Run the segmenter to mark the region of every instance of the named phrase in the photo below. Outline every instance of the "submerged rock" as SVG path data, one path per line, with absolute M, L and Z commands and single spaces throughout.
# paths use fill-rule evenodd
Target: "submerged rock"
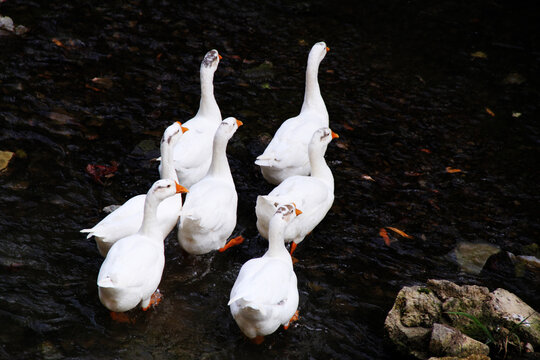
M 453 252 L 453 253 L 461 271 L 471 274 L 478 275 L 481 271 L 488 258 L 492 255 L 500 252 L 500 248 L 492 244 L 486 243 L 459 242 Z
M 414 286 L 402 288 L 398 294 L 396 300 L 385 321 L 385 328 L 389 337 L 400 351 L 414 356 L 420 359 L 426 359 L 431 356 L 456 356 L 460 358 L 475 355 L 487 357 L 490 348 L 477 340 L 505 341 L 512 332 L 522 341 L 529 342 L 534 347 L 540 345 L 540 314 L 533 309 L 511 292 L 500 288 L 490 293 L 489 288 L 473 285 L 460 286 L 447 280 L 428 280 L 427 287 Z

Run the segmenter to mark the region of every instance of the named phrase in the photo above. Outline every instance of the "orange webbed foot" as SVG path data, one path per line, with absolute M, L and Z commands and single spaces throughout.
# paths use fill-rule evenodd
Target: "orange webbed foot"
M 284 329 L 287 330 L 291 324 L 292 322 L 296 321 L 300 318 L 299 316 L 299 312 L 298 309 L 285 326 L 284 324 Z
M 244 239 L 241 235 L 230 240 L 229 241 L 225 246 L 219 249 L 219 252 L 223 252 L 229 248 L 240 244 L 244 241 Z
M 116 322 L 123 323 L 135 323 L 135 319 L 132 319 L 128 314 L 120 312 L 115 312 L 111 311 L 110 314 L 111 319 Z
M 158 305 L 161 301 L 163 297 L 164 296 L 160 293 L 159 289 L 155 289 L 157 290 L 152 294 L 149 305 L 141 310 L 146 311 L 151 307 L 154 307 Z
M 257 344 L 255 345 L 260 345 L 264 340 L 264 336 L 257 336 L 255 337 L 251 339 L 250 339 L 252 343 Z
M 297 243 L 295 243 L 294 240 L 291 244 L 290 249 L 290 254 L 292 258 L 293 253 L 296 249 L 297 247 Z

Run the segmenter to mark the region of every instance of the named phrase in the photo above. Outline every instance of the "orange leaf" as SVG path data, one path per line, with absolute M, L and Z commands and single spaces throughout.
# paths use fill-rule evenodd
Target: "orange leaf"
M 60 47 L 66 48 L 65 47 L 65 45 L 59 40 L 55 38 L 53 38 L 52 41 L 54 44 Z
M 94 91 L 99 92 L 103 91 L 103 90 L 92 86 L 88 84 L 85 84 L 85 87 Z
M 486 107 L 485 110 L 487 113 L 493 117 L 495 116 L 495 113 L 490 109 Z
M 402 236 L 406 238 L 410 239 L 414 238 L 412 236 L 407 234 L 401 230 L 393 227 L 389 227 L 387 226 L 386 228 L 393 231 Z
M 428 154 L 432 152 L 430 150 L 426 148 L 423 148 L 419 150 L 425 153 L 429 153 Z
M 383 228 L 381 228 L 379 232 L 379 234 L 383 239 L 386 245 L 389 246 L 390 246 L 390 239 L 388 235 L 386 230 Z
M 449 173 L 455 173 L 462 172 L 462 170 L 460 169 L 452 168 L 450 167 L 446 167 L 446 172 Z

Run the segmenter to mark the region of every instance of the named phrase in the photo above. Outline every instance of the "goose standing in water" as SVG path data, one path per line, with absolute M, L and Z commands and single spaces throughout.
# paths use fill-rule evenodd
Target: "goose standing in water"
M 233 286 L 228 304 L 232 315 L 242 332 L 255 343 L 259 344 L 263 341 L 263 337 L 272 333 L 282 324 L 287 330 L 290 322 L 299 319 L 297 310 L 299 299 L 299 295 L 297 287 L 297 278 L 294 272 L 292 260 L 284 244 L 284 234 L 286 227 L 299 215 L 303 213 L 292 204 L 285 204 L 278 207 L 270 221 L 269 239 L 269 247 L 267 251 L 262 257 L 249 260 L 243 265 Z
M 141 226 L 143 218 L 146 194 L 142 194 L 133 197 L 127 201 L 121 206 L 108 215 L 92 228 L 80 230 L 83 233 L 88 233 L 87 238 L 94 237 L 98 249 L 101 255 L 105 257 L 113 244 L 120 239 L 137 232 Z M 179 122 L 175 122 L 164 131 L 160 146 L 162 161 L 162 179 L 169 179 L 178 182 L 178 180 L 173 162 L 173 149 L 183 135 L 188 129 L 184 127 Z M 165 238 L 176 225 L 182 208 L 182 199 L 180 193 L 169 198 L 167 198 L 159 204 L 157 212 L 158 226 Z
M 159 203 L 165 199 L 173 196 L 178 193 L 188 192 L 185 188 L 177 184 L 174 180 L 166 179 L 156 181 L 148 192 L 145 201 L 143 222 L 137 233 L 120 239 L 112 246 L 105 259 L 99 272 L 97 282 L 100 301 L 106 307 L 114 313 L 129 311 L 139 304 L 143 310 L 147 310 L 152 303 L 152 298 L 157 289 L 161 279 L 165 261 L 164 250 L 164 237 L 162 232 L 159 228 L 159 223 L 157 215 Z
M 236 227 L 238 197 L 227 158 L 226 149 L 228 142 L 242 122 L 232 117 L 230 117 L 222 121 L 215 134 L 213 144 L 213 152 L 210 169 L 204 178 L 191 187 L 180 216 L 178 227 L 178 239 L 181 247 L 190 254 L 204 254 L 214 250 L 224 250 L 243 241 L 241 236 L 232 239 L 226 244 L 228 238 Z
M 319 42 L 313 46 L 308 56 L 304 99 L 300 114 L 283 122 L 262 155 L 258 156 L 255 163 L 260 166 L 263 177 L 270 183 L 277 185 L 290 176 L 310 174 L 310 165 L 308 155 L 308 144 L 313 133 L 320 128 L 329 126 L 329 116 L 323 99 L 321 95 L 318 80 L 318 68 L 329 49 L 324 42 Z
M 303 215 L 291 221 L 285 232 L 285 242 L 291 242 L 291 256 L 299 242 L 320 223 L 332 206 L 334 199 L 334 177 L 324 158 L 327 147 L 331 140 L 339 136 L 327 127 L 316 130 L 309 144 L 309 158 L 311 166 L 311 176 L 293 176 L 286 179 L 267 195 L 257 197 L 256 205 L 257 227 L 261 235 L 265 238 L 269 238 L 269 223 L 277 207 L 286 203 L 293 203 L 304 211 Z
M 216 50 L 211 50 L 205 56 L 201 63 L 200 72 L 201 97 L 199 110 L 195 116 L 183 124 L 190 130 L 178 143 L 174 149 L 174 165 L 178 176 L 179 182 L 188 189 L 194 184 L 204 177 L 210 166 L 212 155 L 212 143 L 214 135 L 222 120 L 220 110 L 214 96 L 213 78 L 221 57 Z

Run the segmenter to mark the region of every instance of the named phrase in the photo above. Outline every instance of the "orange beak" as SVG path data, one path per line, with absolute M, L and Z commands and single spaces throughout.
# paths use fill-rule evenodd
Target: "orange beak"
M 330 50 L 330 48 L 328 47 L 326 47 L 326 51 L 329 52 Z
M 218 55 L 218 56 L 221 61 L 222 57 L 219 53 Z
M 339 138 L 339 135 L 336 133 L 332 131 L 331 134 L 332 132 L 332 139 Z
M 295 203 L 292 203 L 295 208 L 295 213 L 297 217 L 299 215 L 302 214 L 302 211 L 296 208 L 296 207 Z
M 237 119 L 236 122 L 238 126 L 239 127 L 243 125 L 243 122 Z
M 175 183 L 176 185 L 176 193 L 186 193 L 190 192 L 186 188 L 182 186 L 177 183 Z

